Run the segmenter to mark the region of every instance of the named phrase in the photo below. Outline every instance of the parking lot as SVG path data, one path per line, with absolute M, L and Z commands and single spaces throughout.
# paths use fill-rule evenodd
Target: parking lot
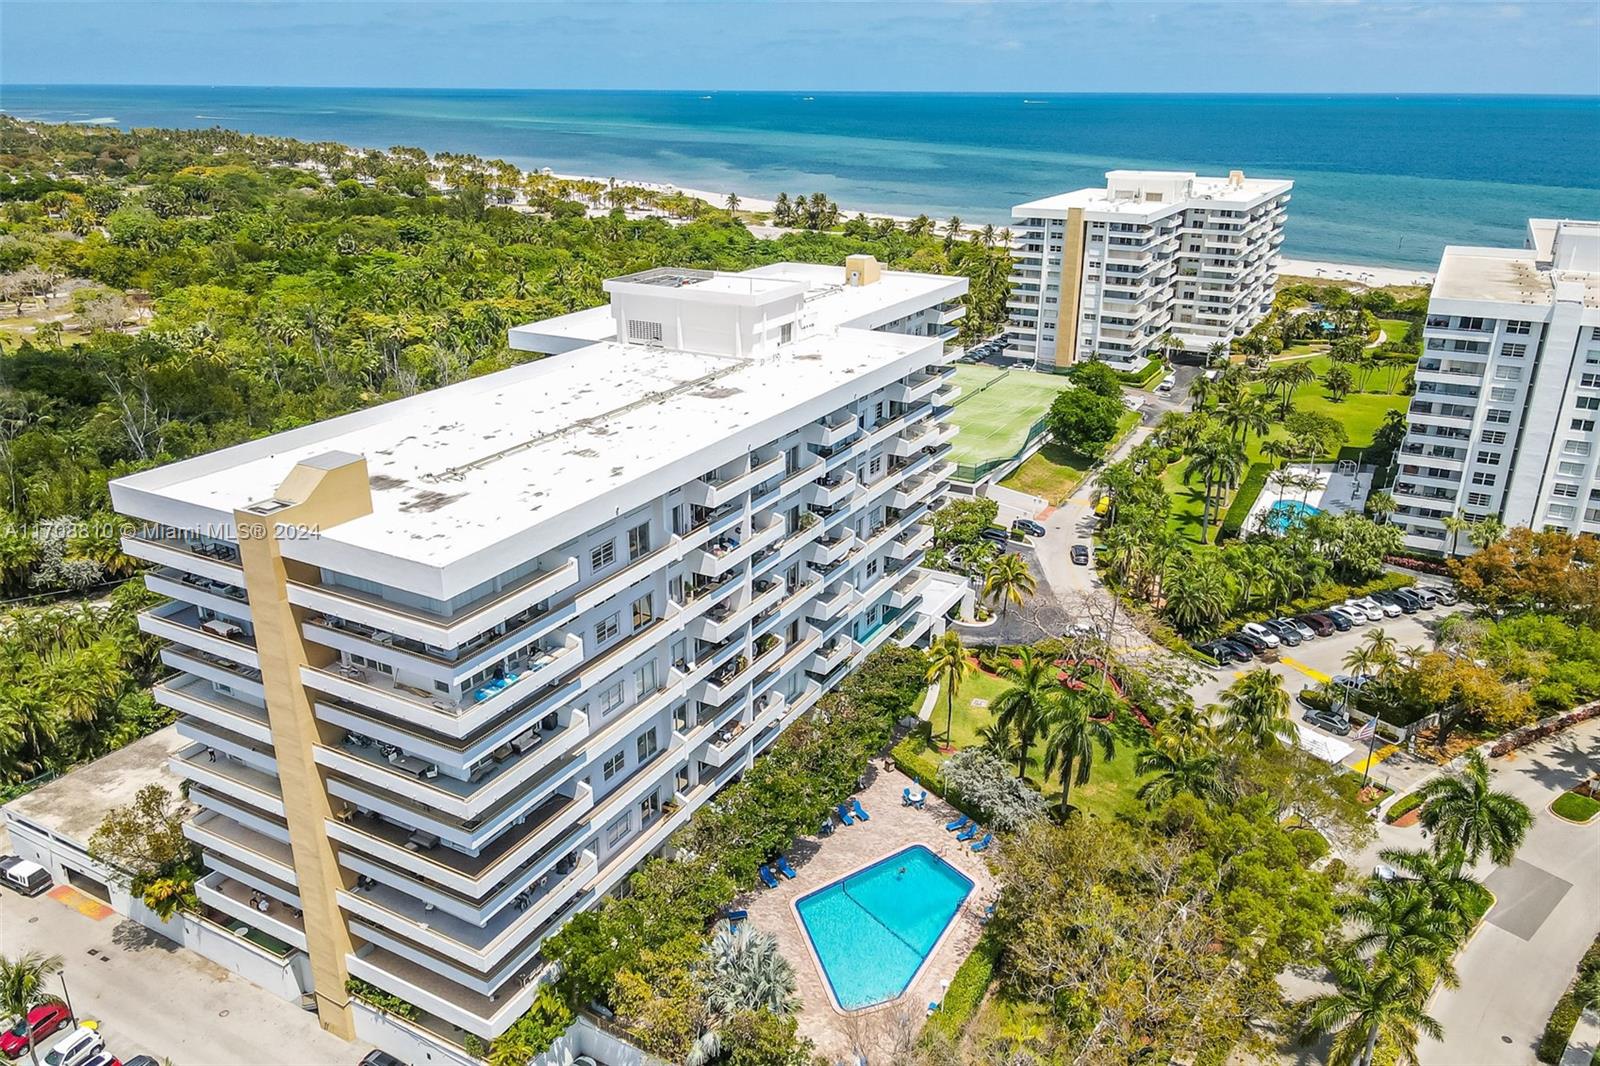
M 78 1018 L 98 1020 L 107 1049 L 123 1061 L 141 1053 L 178 1066 L 329 1066 L 357 1063 L 369 1048 L 364 1044 L 348 1043 L 321 1030 L 314 1016 L 120 915 L 91 916 L 101 910 L 87 905 L 81 910 L 46 893 L 32 898 L 0 891 L 0 952 L 11 957 L 30 951 L 63 956 L 67 993 Z M 56 978 L 50 989 L 60 995 L 61 983 Z M 56 1036 L 40 1048 L 40 1061 Z
M 1319 685 L 1332 676 L 1347 672 L 1342 660 L 1375 629 L 1382 629 L 1400 649 L 1414 644 L 1432 649 L 1432 622 L 1461 608 L 1442 606 L 1432 610 L 1386 619 L 1304 642 L 1298 647 L 1279 647 L 1277 662 L 1231 663 L 1213 670 L 1202 682 L 1190 690 L 1199 705 L 1216 702 L 1222 691 L 1249 670 L 1265 667 L 1284 678 L 1284 688 L 1294 697 L 1302 689 Z M 1296 722 L 1303 722 L 1304 707 L 1297 702 L 1292 712 Z M 1353 762 L 1365 757 L 1364 747 L 1350 757 Z M 1313 726 L 1307 726 L 1326 736 L 1334 736 Z

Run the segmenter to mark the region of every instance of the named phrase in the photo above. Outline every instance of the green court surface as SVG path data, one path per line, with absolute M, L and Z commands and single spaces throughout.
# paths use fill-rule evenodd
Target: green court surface
M 955 367 L 954 382 L 961 390 L 949 420 L 961 429 L 952 444 L 951 460 L 959 464 L 975 466 L 987 462 L 1010 458 L 1027 443 L 1029 428 L 1043 418 L 1055 396 L 1068 385 L 1063 377 L 1024 370 L 1003 370 L 983 364 L 960 364 Z

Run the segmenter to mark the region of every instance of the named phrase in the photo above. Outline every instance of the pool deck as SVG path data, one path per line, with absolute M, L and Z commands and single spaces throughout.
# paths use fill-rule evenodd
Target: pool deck
M 1315 476 L 1320 486 L 1310 491 L 1286 487 L 1281 490 L 1269 479 L 1247 517 L 1243 529 L 1252 532 L 1267 528 L 1264 524 L 1269 511 L 1280 500 L 1307 505 L 1329 514 L 1360 513 L 1372 488 L 1373 472 L 1365 467 L 1353 474 L 1340 470 L 1335 464 L 1292 464 L 1289 468 L 1294 474 Z
M 848 1055 L 854 1044 L 891 1054 L 899 1035 L 907 1026 L 922 1024 L 928 1002 L 943 999 L 943 990 L 982 933 L 976 914 L 995 896 L 998 887 L 981 854 L 975 855 L 943 827 L 960 815 L 931 792 L 923 811 L 901 805 L 902 790 L 909 786 L 914 797 L 923 791 L 896 770 L 884 770 L 881 759 L 867 772 L 871 783 L 858 797 L 871 819 L 838 829 L 830 837 L 799 840 L 788 856 L 798 875 L 794 881 L 781 880 L 778 889 L 761 889 L 741 897 L 735 905 L 747 909 L 752 926 L 777 938 L 781 951 L 794 967 L 802 1006 L 798 1016 L 798 1033 L 815 1041 L 818 1051 L 834 1062 Z M 920 843 L 974 881 L 975 888 L 906 994 L 887 1004 L 844 1015 L 834 1007 L 793 907 L 794 901 L 888 855 Z

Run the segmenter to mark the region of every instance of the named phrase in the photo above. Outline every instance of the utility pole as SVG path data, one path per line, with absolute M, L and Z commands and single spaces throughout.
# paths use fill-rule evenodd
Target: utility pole
M 76 1013 L 72 1007 L 71 1001 L 64 970 L 60 974 L 61 982 L 63 986 L 64 999 L 70 1016 L 74 1021 L 78 1021 Z

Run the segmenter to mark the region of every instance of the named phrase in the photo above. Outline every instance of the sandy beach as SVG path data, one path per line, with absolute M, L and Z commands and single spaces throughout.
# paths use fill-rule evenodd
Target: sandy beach
M 1414 267 L 1343 263 L 1285 258 L 1280 263 L 1280 274 L 1358 283 L 1371 286 L 1432 286 L 1435 272 Z M 692 188 L 659 182 L 635 180 L 617 177 L 617 183 L 664 193 L 675 192 L 699 199 L 718 207 L 726 205 L 729 192 Z M 901 224 L 910 221 L 912 216 L 898 215 L 840 203 L 840 217 L 849 218 L 861 212 L 871 218 L 889 218 Z M 773 200 L 738 193 L 740 209 L 753 212 L 770 212 L 773 208 Z M 565 180 L 605 183 L 613 179 L 599 176 L 556 173 L 551 176 Z M 757 237 L 770 238 L 785 231 L 781 227 L 753 224 L 749 228 Z M 962 225 L 963 233 L 974 233 L 981 229 L 980 225 Z M 934 219 L 939 233 L 943 233 L 943 219 Z

